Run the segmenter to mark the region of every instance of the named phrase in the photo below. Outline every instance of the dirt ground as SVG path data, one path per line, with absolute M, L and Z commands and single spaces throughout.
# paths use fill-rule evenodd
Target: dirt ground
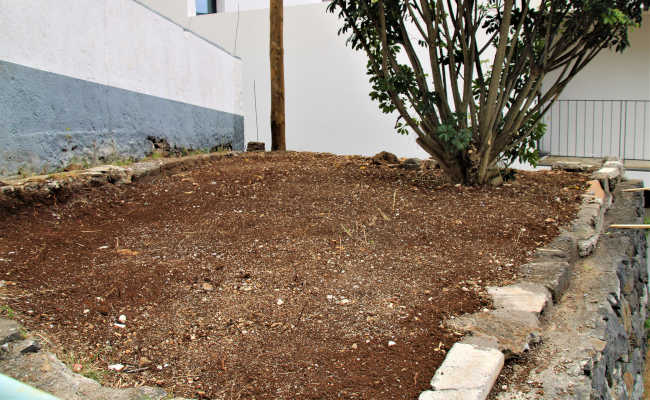
M 505 285 L 516 279 L 517 266 L 527 261 L 532 250 L 551 240 L 575 215 L 587 176 L 562 172 L 518 173 L 516 180 L 498 188 L 470 188 L 447 183 L 439 171 L 416 172 L 372 164 L 367 158 L 305 153 L 260 153 L 224 159 L 188 171 L 178 170 L 130 185 L 89 188 L 63 204 L 25 209 L 15 214 L 0 213 L 0 279 L 6 280 L 8 296 L 1 315 L 10 313 L 49 340 L 62 359 L 83 365 L 83 373 L 115 386 L 159 385 L 178 395 L 216 399 L 383 399 L 414 398 L 422 391 L 458 336 L 440 326 L 446 318 L 488 307 L 484 286 Z M 119 362 L 127 367 L 121 372 L 108 370 L 108 366 Z

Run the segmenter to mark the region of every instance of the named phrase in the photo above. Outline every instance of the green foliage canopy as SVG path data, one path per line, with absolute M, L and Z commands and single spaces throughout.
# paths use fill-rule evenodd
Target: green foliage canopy
M 622 51 L 629 46 L 628 30 L 641 24 L 644 12 L 650 5 L 650 0 L 518 0 L 333 0 L 327 10 L 339 16 L 343 23 L 338 33 L 348 35 L 348 45 L 368 56 L 367 70 L 372 88 L 370 95 L 384 113 L 399 112 L 396 130 L 403 134 L 413 131 L 417 134 L 417 142 L 436 159 L 455 181 L 472 184 L 486 183 L 499 162 L 511 162 L 517 159 L 534 162 L 538 156 L 536 143 L 544 133 L 543 116 L 572 78 L 605 48 Z

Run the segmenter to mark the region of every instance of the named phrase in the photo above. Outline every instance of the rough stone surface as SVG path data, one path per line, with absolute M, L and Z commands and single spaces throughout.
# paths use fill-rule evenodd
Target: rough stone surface
M 395 154 L 389 152 L 383 151 L 379 153 L 378 153 L 374 156 L 372 158 L 373 163 L 378 164 L 399 164 L 399 160 Z
M 41 350 L 40 344 L 30 336 L 26 339 L 19 338 L 11 339 L 12 335 L 5 334 L 21 328 L 13 321 L 0 319 L 0 332 L 2 336 L 11 338 L 3 346 L 0 355 L 0 373 L 11 377 L 66 400 L 161 400 L 170 398 L 166 392 L 160 388 L 142 387 L 123 389 L 116 389 L 104 387 L 97 382 L 93 380 L 72 372 L 68 367 L 57 359 L 55 355 Z
M 520 273 L 525 281 L 542 285 L 546 287 L 551 293 L 554 301 L 557 302 L 568 287 L 572 270 L 571 265 L 565 261 L 544 261 L 526 264 L 520 267 Z
M 589 163 L 585 163 L 574 161 L 557 161 L 552 164 L 551 168 L 554 170 L 562 170 L 570 172 L 585 172 L 592 171 L 598 168 L 596 165 Z
M 534 252 L 533 262 L 554 262 L 563 261 L 573 265 L 578 258 L 577 241 L 576 237 L 571 232 L 563 232 L 546 246 L 538 249 Z
M 502 287 L 488 287 L 487 290 L 492 298 L 495 307 L 511 310 L 530 312 L 539 315 L 552 300 L 550 292 L 542 285 L 525 282 L 520 283 Z
M 407 158 L 400 163 L 400 167 L 404 169 L 411 170 L 420 170 L 422 165 L 422 161 L 420 159 L 414 158 Z
M 448 324 L 456 330 L 467 332 L 475 335 L 494 338 L 497 343 L 497 348 L 504 353 L 506 358 L 520 355 L 529 349 L 531 344 L 537 343 L 540 337 L 539 324 L 538 320 L 535 314 L 530 312 L 513 310 L 498 309 L 493 311 L 472 314 L 463 316 L 449 321 Z
M 599 169 L 593 173 L 592 178 L 600 181 L 603 186 L 605 190 L 610 192 L 614 190 L 614 188 L 620 181 L 623 176 L 624 170 L 616 166 L 610 166 L 608 167 L 603 167 Z
M 648 294 L 647 244 L 644 232 L 636 230 L 611 230 L 606 234 L 602 234 L 591 256 L 578 260 L 570 286 L 559 304 L 555 305 L 546 318 L 547 323 L 543 330 L 544 340 L 535 353 L 535 366 L 526 377 L 520 377 L 523 382 L 532 382 L 535 386 L 526 384 L 516 385 L 498 395 L 499 400 L 525 399 L 529 400 L 582 399 L 643 399 L 643 383 L 642 376 L 647 345 L 644 327 L 644 322 L 647 316 Z M 634 224 L 643 221 L 643 196 L 639 193 L 625 193 L 619 190 L 640 186 L 641 182 L 625 181 L 616 185 L 615 200 L 605 219 L 605 226 L 612 222 Z
M 418 398 L 418 400 L 482 400 L 486 398 L 486 397 L 481 390 L 475 389 L 477 390 L 459 390 L 437 391 L 428 391 L 422 392 Z
M 451 398 L 461 398 L 469 400 L 473 399 L 482 400 L 486 398 L 503 366 L 504 356 L 499 350 L 478 347 L 470 344 L 456 343 L 449 352 L 443 364 L 436 372 L 431 382 L 433 392 L 443 392 Z M 458 396 L 462 394 L 468 397 L 450 397 L 454 395 Z
M 23 339 L 23 336 L 21 332 L 18 324 L 14 321 L 10 320 L 0 319 L 0 345 L 10 342 L 17 341 Z

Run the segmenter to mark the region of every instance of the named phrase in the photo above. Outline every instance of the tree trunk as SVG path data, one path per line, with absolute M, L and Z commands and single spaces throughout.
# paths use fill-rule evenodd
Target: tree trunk
M 285 107 L 284 84 L 284 68 L 283 45 L 283 0 L 270 0 L 270 67 L 271 89 L 271 133 L 272 139 L 271 150 L 275 151 L 279 150 L 283 151 L 286 150 L 285 130 Z
M 442 160 L 437 158 L 432 150 L 428 148 L 425 142 L 421 140 L 416 140 L 417 144 L 430 154 L 434 158 L 439 162 L 439 166 L 454 183 L 460 183 L 466 185 L 484 185 L 490 183 L 491 178 L 493 178 L 494 170 L 489 168 L 490 164 L 489 154 L 485 154 L 485 152 L 480 152 L 473 144 L 467 154 L 459 153 L 455 156 L 449 157 Z

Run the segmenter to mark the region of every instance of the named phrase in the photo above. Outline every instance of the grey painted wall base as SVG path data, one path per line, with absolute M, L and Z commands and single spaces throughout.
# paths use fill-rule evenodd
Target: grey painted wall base
M 95 163 L 117 158 L 131 157 L 140 158 L 151 152 L 152 144 L 146 139 L 150 136 L 166 139 L 171 146 L 187 149 L 204 149 L 230 144 L 234 150 L 244 150 L 244 125 L 243 116 L 161 98 L 34 69 L 0 60 L 0 176 L 12 175 L 20 171 L 39 173 L 48 172 L 74 162 Z

